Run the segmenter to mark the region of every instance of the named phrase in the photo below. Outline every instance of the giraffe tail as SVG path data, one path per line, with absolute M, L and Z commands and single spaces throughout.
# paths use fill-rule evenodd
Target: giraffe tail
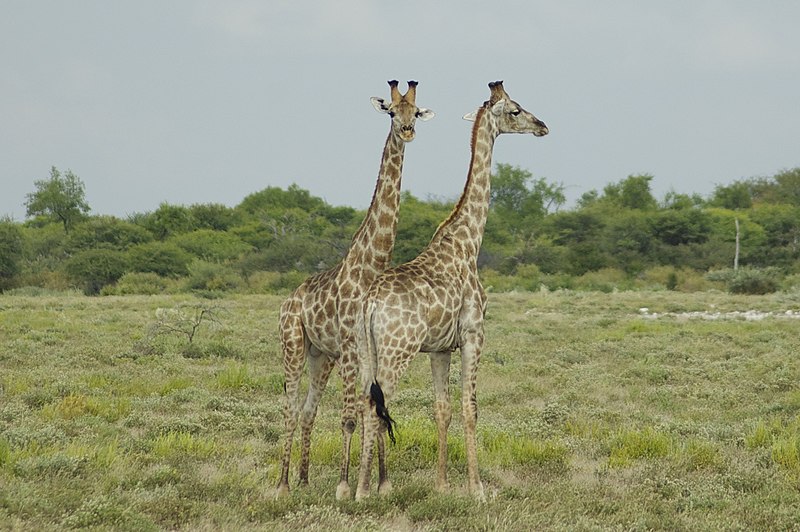
M 392 444 L 396 443 L 394 432 L 394 428 L 396 423 L 391 417 L 385 405 L 385 400 L 383 392 L 379 384 L 376 381 L 371 384 L 370 391 L 370 396 L 375 405 L 377 415 L 385 424 L 387 428 L 387 432 Z
M 375 303 L 371 298 L 368 298 L 365 304 L 364 310 L 357 318 L 356 331 L 357 329 L 359 350 L 364 352 L 359 353 L 360 370 L 362 375 L 362 383 L 367 384 L 375 381 L 377 377 L 377 350 L 372 328 Z
M 384 393 L 377 381 L 378 363 L 378 354 L 373 329 L 373 317 L 375 309 L 375 301 L 368 297 L 365 307 L 365 311 L 362 316 L 364 321 L 359 328 L 359 332 L 365 335 L 365 343 L 361 344 L 366 351 L 360 359 L 363 382 L 370 382 L 369 393 L 372 402 L 375 406 L 377 417 L 383 421 L 387 428 L 387 433 L 393 445 L 396 441 L 394 431 L 397 423 L 391 418 L 386 407 Z

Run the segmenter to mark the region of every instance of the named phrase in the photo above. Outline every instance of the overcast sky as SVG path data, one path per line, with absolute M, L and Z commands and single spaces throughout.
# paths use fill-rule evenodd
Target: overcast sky
M 650 173 L 658 200 L 668 191 L 708 195 L 717 185 L 800 166 L 800 1 L 506 1 L 252 0 L 200 1 L 2 1 L 0 34 L 0 214 L 24 220 L 24 201 L 38 179 L 47 179 L 51 165 L 82 178 L 93 214 L 125 215 L 155 210 L 161 202 L 238 204 L 245 196 L 269 186 L 286 187 L 294 183 L 333 204 L 366 208 L 371 197 L 390 120 L 370 106 L 370 96 L 388 97 L 387 79 L 419 80 L 417 104 L 436 111 L 434 120 L 417 124 L 417 138 L 406 150 L 403 188 L 419 197 L 456 198 L 462 189 L 468 165 L 470 124 L 460 118 L 488 98 L 487 82 L 502 79 L 510 96 L 550 126 L 548 137 L 504 135 L 495 144 L 494 162 L 512 163 L 564 187 L 570 200 L 632 174 Z

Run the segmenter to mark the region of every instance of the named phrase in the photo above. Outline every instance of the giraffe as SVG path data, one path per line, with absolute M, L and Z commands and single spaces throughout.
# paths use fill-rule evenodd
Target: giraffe
M 355 349 L 355 325 L 361 298 L 374 278 L 389 266 L 395 238 L 405 144 L 415 139 L 415 120 L 425 121 L 435 116 L 431 110 L 417 107 L 415 102 L 417 81 L 409 81 L 406 95 L 400 94 L 397 80 L 389 81 L 391 101 L 375 97 L 370 99 L 376 110 L 391 116 L 391 127 L 384 146 L 378 178 L 370 206 L 342 261 L 331 269 L 308 278 L 281 304 L 279 325 L 285 381 L 284 411 L 285 435 L 281 474 L 276 493 L 277 498 L 289 493 L 288 478 L 293 435 L 299 420 L 302 434 L 299 474 L 301 484 L 308 484 L 310 439 L 317 408 L 331 371 L 336 364 L 343 381 L 344 399 L 341 421 L 343 440 L 343 452 L 337 498 L 349 498 L 348 475 L 351 437 L 356 425 L 357 394 L 356 387 L 358 364 Z M 300 383 L 306 359 L 308 361 L 309 383 L 305 401 L 301 406 Z
M 469 491 L 479 500 L 486 500 L 477 467 L 476 423 L 477 419 L 476 383 L 478 364 L 484 342 L 484 318 L 487 300 L 477 273 L 477 260 L 489 207 L 492 150 L 496 136 L 505 133 L 531 133 L 537 137 L 549 133 L 545 124 L 508 97 L 501 81 L 489 83 L 491 97 L 476 111 L 463 118 L 475 121 L 472 130 L 470 167 L 462 195 L 447 219 L 441 223 L 427 247 L 413 260 L 383 272 L 374 282 L 365 296 L 359 332 L 359 361 L 363 391 L 363 435 L 356 501 L 368 496 L 373 448 L 376 437 L 380 448 L 386 430 L 393 442 L 393 421 L 385 408 L 398 382 L 413 357 L 419 352 L 428 352 L 433 376 L 434 412 L 438 435 L 438 462 L 436 489 L 447 491 L 447 431 L 452 417 L 448 385 L 451 354 L 458 347 L 461 352 L 462 408 L 465 435 Z

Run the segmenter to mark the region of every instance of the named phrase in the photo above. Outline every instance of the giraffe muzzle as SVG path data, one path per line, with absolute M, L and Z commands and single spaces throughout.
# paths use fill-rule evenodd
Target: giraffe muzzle
M 400 130 L 400 135 L 403 140 L 407 142 L 413 140 L 415 137 L 415 131 L 413 126 L 402 126 Z

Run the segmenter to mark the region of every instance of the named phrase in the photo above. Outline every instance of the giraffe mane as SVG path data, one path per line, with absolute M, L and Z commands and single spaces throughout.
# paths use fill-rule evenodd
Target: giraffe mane
M 478 131 L 478 125 L 491 101 L 486 101 L 478 110 L 476 114 L 471 134 L 470 148 L 471 152 L 470 165 L 468 171 L 468 176 L 472 176 L 474 161 L 474 154 L 476 150 Z M 435 233 L 436 237 L 442 229 L 449 224 L 461 209 L 466 199 L 466 191 L 471 179 L 467 179 L 462 193 L 457 203 L 447 218 L 439 224 Z

